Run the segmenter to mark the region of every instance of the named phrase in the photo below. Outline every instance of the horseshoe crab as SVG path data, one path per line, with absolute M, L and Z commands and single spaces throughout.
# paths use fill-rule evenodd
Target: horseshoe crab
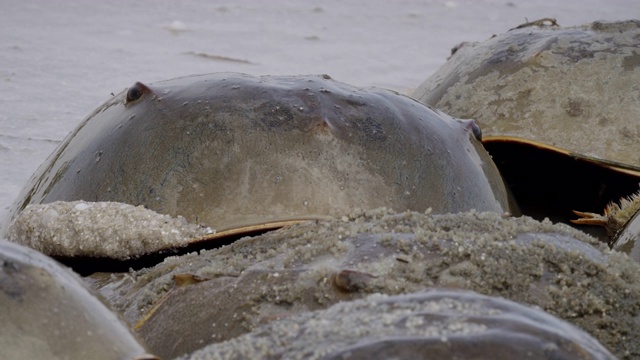
M 333 80 L 328 76 L 251 76 L 230 72 L 180 78 L 149 85 L 137 83 L 105 103 L 80 124 L 41 167 L 23 191 L 10 213 L 11 220 L 29 204 L 47 203 L 59 200 L 112 201 L 144 206 L 159 213 L 183 217 L 191 223 L 204 224 L 221 232 L 237 229 L 273 228 L 292 221 L 325 218 L 360 208 L 366 209 L 385 206 L 398 210 L 454 212 L 472 209 L 500 212 L 509 211 L 507 192 L 497 170 L 477 139 L 480 135 L 478 127 L 471 121 L 458 120 L 433 110 L 408 97 L 382 89 L 359 89 Z
M 493 158 L 525 214 L 566 222 L 575 217 L 571 211 L 599 212 L 610 202 L 636 192 L 640 179 L 640 161 L 639 152 L 640 124 L 637 120 L 640 115 L 640 48 L 637 40 L 640 35 L 640 21 L 599 22 L 577 27 L 558 27 L 554 19 L 543 19 L 508 31 L 483 42 L 461 46 L 441 68 L 418 87 L 413 94 L 415 98 L 457 117 L 476 119 L 483 130 L 483 143 Z
M 375 294 L 360 300 L 338 303 L 325 310 L 297 315 L 264 325 L 250 333 L 223 343 L 214 344 L 183 358 L 192 360 L 217 358 L 232 359 L 302 358 L 309 359 L 470 359 L 614 359 L 615 357 L 593 338 L 577 328 L 538 309 L 528 307 L 501 298 L 484 296 L 473 292 L 447 289 L 431 289 L 407 295 L 389 296 Z
M 119 317 L 108 309 L 88 288 L 78 276 L 53 260 L 32 249 L 0 239 L 0 324 L 0 358 L 5 359 L 121 359 L 152 360 L 158 357 L 149 355 Z
M 376 211 L 353 213 L 338 219 L 300 224 L 237 241 L 229 246 L 168 258 L 155 266 L 126 274 L 96 273 L 86 278 L 124 317 L 156 354 L 168 358 L 190 353 L 206 344 L 226 341 L 251 332 L 262 324 L 310 311 L 322 310 L 339 302 L 356 300 L 375 293 L 391 295 L 412 293 L 431 287 L 461 288 L 536 306 L 587 331 L 611 351 L 621 357 L 640 356 L 639 330 L 636 320 L 640 314 L 640 265 L 621 254 L 608 251 L 605 245 L 584 233 L 563 224 L 536 221 L 528 217 L 506 218 L 491 212 L 430 215 L 411 212 L 397 214 L 381 208 Z

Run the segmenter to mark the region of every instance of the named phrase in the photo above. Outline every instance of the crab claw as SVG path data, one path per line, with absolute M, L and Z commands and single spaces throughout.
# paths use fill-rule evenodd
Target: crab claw
M 626 197 L 622 197 L 618 203 L 610 202 L 604 210 L 604 215 L 601 215 L 593 213 L 574 211 L 573 212 L 581 218 L 570 221 L 576 224 L 604 226 L 607 230 L 608 234 L 613 238 L 619 231 L 624 228 L 634 215 L 640 212 L 640 191 Z
M 607 226 L 608 218 L 606 215 L 602 215 L 594 213 L 586 212 L 582 212 L 574 210 L 573 211 L 574 214 L 580 217 L 580 219 L 570 220 L 572 223 L 584 225 L 590 225 Z

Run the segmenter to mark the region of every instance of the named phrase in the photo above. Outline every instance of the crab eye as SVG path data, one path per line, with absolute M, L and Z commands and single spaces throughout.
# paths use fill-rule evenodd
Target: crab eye
M 469 130 L 478 141 L 482 141 L 482 132 L 475 120 L 470 119 L 466 119 L 464 120 L 458 119 L 459 122 L 462 123 L 467 132 Z
M 479 126 L 474 122 L 472 126 L 471 125 L 473 135 L 477 140 L 481 142 L 482 140 L 482 132 Z
M 145 85 L 139 82 L 136 82 L 135 84 L 128 89 L 125 103 L 128 103 L 133 102 L 139 99 L 146 93 L 150 92 L 151 90 Z

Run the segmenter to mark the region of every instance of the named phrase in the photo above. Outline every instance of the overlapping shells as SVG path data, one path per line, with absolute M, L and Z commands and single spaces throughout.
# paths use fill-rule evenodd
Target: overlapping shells
M 165 358 L 369 358 L 373 356 L 417 357 L 426 351 L 434 358 L 510 358 L 514 357 L 600 359 L 640 357 L 640 266 L 637 261 L 638 215 L 622 230 L 616 249 L 627 249 L 632 256 L 609 250 L 605 244 L 571 227 L 507 214 L 518 211 L 492 161 L 479 143 L 480 131 L 473 121 L 457 120 L 390 91 L 356 89 L 323 76 L 257 78 L 239 74 L 216 74 L 177 79 L 151 85 L 136 83 L 91 114 L 38 171 L 13 209 L 9 238 L 56 256 L 77 256 L 128 259 L 212 239 L 288 225 L 283 229 L 241 239 L 224 247 L 168 257 L 156 265 L 126 272 L 97 272 L 84 278 L 149 346 L 151 352 Z M 480 112 L 469 114 L 488 125 L 485 135 L 510 135 L 509 131 L 527 128 L 513 119 L 531 123 L 539 109 L 558 105 L 565 114 L 553 116 L 566 132 L 583 138 L 574 119 L 597 115 L 580 126 L 608 128 L 605 148 L 570 150 L 638 166 L 627 154 L 624 136 L 637 132 L 634 124 L 611 118 L 613 110 L 592 105 L 589 91 L 579 97 L 532 84 L 557 54 L 578 71 L 585 61 L 594 72 L 614 57 L 624 71 L 637 66 L 635 46 L 616 40 L 619 33 L 637 33 L 637 21 L 572 29 L 555 29 L 551 39 L 532 24 L 510 31 L 516 42 L 489 57 L 494 69 L 449 77 L 436 73 L 436 86 L 423 85 L 417 92 L 423 100 L 441 96 L 440 108 L 464 99 L 463 106 L 482 107 L 458 87 L 473 84 L 478 96 L 492 94 L 488 105 L 499 118 L 486 120 Z M 0 319 L 11 326 L 0 329 L 0 355 L 80 357 L 95 346 L 114 345 L 99 352 L 107 357 L 152 358 L 137 339 L 70 273 L 36 251 L 0 241 Z M 464 54 L 511 41 L 499 36 L 481 45 L 464 45 L 442 70 L 457 69 Z M 493 95 L 524 84 L 534 86 L 525 96 Z M 565 41 L 561 36 L 585 33 L 600 40 Z M 47 322 L 66 323 L 73 320 L 69 331 L 52 332 Z M 626 77 L 619 89 L 623 103 L 635 89 L 626 87 Z M 476 81 L 491 78 L 500 85 L 480 87 Z M 489 124 L 509 117 L 513 120 L 500 129 Z M 597 44 L 613 44 L 619 52 L 603 51 Z M 579 85 L 584 78 L 569 72 L 567 78 Z M 532 126 L 544 136 L 552 132 L 545 126 Z M 506 114 L 516 108 L 523 116 Z M 546 92 L 538 101 L 532 96 Z

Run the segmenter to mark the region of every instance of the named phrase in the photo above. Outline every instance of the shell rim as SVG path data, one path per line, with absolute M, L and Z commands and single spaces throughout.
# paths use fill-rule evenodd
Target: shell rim
M 552 145 L 538 141 L 514 136 L 483 136 L 482 143 L 490 143 L 509 142 L 518 143 L 527 146 L 553 152 L 576 160 L 585 161 L 604 168 L 614 171 L 638 177 L 640 178 L 640 167 L 615 161 L 602 159 L 580 154 Z

